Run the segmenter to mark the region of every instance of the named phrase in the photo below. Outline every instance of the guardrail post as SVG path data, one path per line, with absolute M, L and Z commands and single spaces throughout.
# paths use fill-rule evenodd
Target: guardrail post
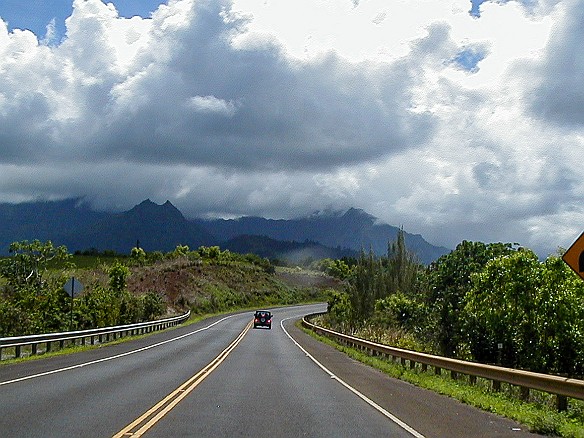
M 53 333 L 0 338 L 0 360 L 8 358 L 19 358 L 30 355 L 36 355 L 40 353 L 48 353 L 54 348 L 64 349 L 68 347 L 74 347 L 78 345 L 86 346 L 89 341 L 94 346 L 96 342 L 103 343 L 105 335 L 106 342 L 136 333 L 148 333 L 164 329 L 182 323 L 190 313 L 189 312 L 181 317 L 170 318 L 163 321 L 152 321 L 144 323 L 129 324 L 120 326 L 86 330 L 71 332 Z M 373 355 L 377 352 L 373 349 L 371 349 Z M 59 341 L 59 346 L 52 345 Z M 41 344 L 44 344 L 45 348 L 43 351 Z
M 545 392 L 556 397 L 557 409 L 561 411 L 568 409 L 568 397 L 584 401 L 584 381 L 577 379 L 518 370 L 498 366 L 481 364 L 408 351 L 393 347 L 378 347 L 374 343 L 361 340 L 350 335 L 339 333 L 310 324 L 306 319 L 302 322 L 305 326 L 348 345 L 360 350 L 367 349 L 375 349 L 391 362 L 396 362 L 400 361 L 403 366 L 405 357 L 410 357 L 410 367 L 414 369 L 419 361 L 423 372 L 428 371 L 428 367 L 433 367 L 436 375 L 441 375 L 443 369 L 451 374 L 453 379 L 469 376 L 468 380 L 471 385 L 477 385 L 479 377 L 487 382 L 492 382 L 492 391 L 501 391 L 503 383 L 519 388 L 520 398 L 529 401 L 531 389 Z
M 566 411 L 568 407 L 568 402 L 567 397 L 559 395 L 556 395 L 556 400 L 557 410 L 561 412 L 564 411 Z
M 451 371 L 450 376 L 451 374 L 451 379 L 453 380 L 457 380 L 458 378 L 458 373 L 455 371 Z
M 493 380 L 492 382 L 492 386 L 493 390 L 497 392 L 501 391 L 501 382 L 496 380 Z

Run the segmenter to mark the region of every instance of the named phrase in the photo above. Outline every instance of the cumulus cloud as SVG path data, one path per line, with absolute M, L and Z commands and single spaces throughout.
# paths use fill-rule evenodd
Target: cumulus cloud
M 423 0 L 414 3 L 351 0 L 278 2 L 254 0 L 168 0 L 148 17 L 122 18 L 113 4 L 95 0 L 74 0 L 63 41 L 56 43 L 51 25 L 44 37 L 22 30 L 10 31 L 0 19 L 0 202 L 85 196 L 96 208 L 126 210 L 147 197 L 162 202 L 168 198 L 187 215 L 292 217 L 327 208 L 360 207 L 384 221 L 424 235 L 431 242 L 452 247 L 463 239 L 518 242 L 546 254 L 576 238 L 584 218 L 581 155 L 584 144 L 584 100 L 582 34 L 584 15 L 577 1 L 503 2 L 455 0 Z

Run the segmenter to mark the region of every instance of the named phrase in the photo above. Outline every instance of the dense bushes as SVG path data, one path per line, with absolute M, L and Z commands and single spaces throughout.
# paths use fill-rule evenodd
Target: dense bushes
M 127 279 L 130 274 L 129 268 L 117 260 L 108 269 L 109 283 L 105 286 L 95 284 L 88 287 L 86 292 L 72 300 L 63 288 L 72 271 L 71 258 L 65 247 L 54 247 L 50 240 L 44 243 L 23 241 L 14 243 L 10 247 L 11 257 L 0 260 L 0 275 L 4 280 L 0 292 L 0 337 L 52 332 L 100 327 L 144 321 L 158 317 L 166 312 L 166 304 L 163 298 L 154 291 L 138 296 L 129 293 L 127 289 Z
M 70 306 L 67 293 L 62 289 L 67 277 L 62 273 L 54 273 L 49 270 L 49 263 L 65 263 L 71 258 L 65 247 L 54 247 L 50 241 L 43 243 L 36 240 L 32 242 L 24 241 L 11 244 L 10 249 L 11 257 L 0 260 L 0 275 L 5 281 L 0 294 L 0 336 L 5 336 L 54 331 L 62 328 L 69 319 Z
M 473 286 L 465 300 L 466 331 L 469 348 L 475 358 L 489 362 L 500 361 L 503 365 L 543 372 L 552 372 L 580 376 L 584 375 L 584 284 L 563 262 L 559 257 L 549 257 L 544 263 L 540 263 L 535 254 L 528 250 L 521 250 L 509 255 L 491 260 L 482 271 L 473 275 Z
M 464 241 L 453 251 L 427 267 L 418 264 L 405 248 L 398 235 L 398 240 L 390 249 L 386 257 L 374 257 L 372 253 L 362 253 L 350 276 L 346 293 L 335 293 L 329 299 L 329 319 L 331 324 L 353 331 L 373 330 L 404 331 L 426 347 L 427 351 L 447 356 L 532 370 L 580 377 L 584 376 L 584 284 L 558 256 L 551 256 L 541 263 L 532 251 L 509 244 L 488 244 Z
M 269 260 L 252 254 L 243 255 L 220 249 L 218 246 L 204 247 L 191 251 L 188 246 L 180 245 L 169 253 L 147 252 L 140 248 L 133 248 L 128 256 L 117 255 L 113 257 L 94 251 L 78 255 L 75 260 L 83 263 L 84 269 L 74 267 L 65 247 L 55 248 L 51 242 L 24 242 L 11 245 L 12 256 L 0 260 L 0 337 L 38 333 L 84 329 L 132 323 L 155 319 L 167 312 L 167 302 L 175 312 L 189 308 L 196 313 L 216 312 L 258 305 L 290 304 L 322 298 L 320 292 L 310 287 L 301 288 L 278 282 L 274 275 L 275 269 Z M 62 287 L 73 274 L 83 279 L 84 290 L 72 300 Z M 92 267 L 86 262 L 85 257 L 94 261 Z

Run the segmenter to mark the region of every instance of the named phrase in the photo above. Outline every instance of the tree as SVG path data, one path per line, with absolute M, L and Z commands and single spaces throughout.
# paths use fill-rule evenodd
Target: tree
M 126 290 L 127 284 L 127 279 L 130 274 L 130 269 L 126 266 L 122 264 L 118 261 L 117 261 L 111 265 L 108 272 L 109 276 L 109 284 L 111 289 L 115 294 L 120 295 Z
M 484 362 L 495 362 L 500 359 L 503 365 L 541 372 L 555 372 L 581 375 L 583 370 L 584 336 L 584 285 L 558 257 L 550 257 L 542 264 L 531 250 L 522 250 L 490 261 L 482 272 L 473 276 L 473 287 L 468 295 L 465 310 L 470 348 L 474 358 Z M 502 346 L 502 350 L 497 349 L 498 343 Z
M 423 316 L 423 305 L 410 297 L 400 292 L 397 292 L 387 297 L 376 301 L 375 308 L 376 323 L 383 326 L 387 326 L 395 328 L 402 328 L 414 332 Z
M 328 302 L 327 311 L 329 320 L 333 325 L 342 326 L 347 323 L 349 323 L 353 320 L 352 313 L 352 307 L 349 295 L 347 293 L 331 290 L 328 293 Z
M 420 270 L 420 263 L 415 254 L 406 248 L 405 239 L 405 234 L 402 227 L 400 228 L 397 235 L 396 241 L 388 244 L 388 293 L 395 293 L 400 292 L 406 294 L 411 294 L 415 293 L 418 274 Z
M 0 303 L 0 313 L 11 314 L 8 318 L 0 316 L 0 333 L 18 335 L 60 330 L 65 324 L 70 307 L 67 295 L 63 289 L 66 277 L 65 273 L 69 266 L 66 262 L 71 256 L 64 246 L 55 247 L 51 241 L 43 242 L 36 240 L 31 242 L 27 241 L 15 242 L 10 245 L 11 257 L 0 260 L 0 275 L 6 279 L 6 286 L 4 290 L 4 303 Z M 60 271 L 49 271 L 49 265 L 63 267 Z
M 345 260 L 325 258 L 314 263 L 315 268 L 333 277 L 337 278 L 341 280 L 347 280 L 352 274 L 352 270 L 349 266 Z
M 482 270 L 489 261 L 499 256 L 509 254 L 514 251 L 512 245 L 500 243 L 487 244 L 480 242 L 463 241 L 451 253 L 441 257 L 427 268 L 427 278 L 429 290 L 428 295 L 428 304 L 433 322 L 431 329 L 434 333 L 440 354 L 450 357 L 456 357 L 464 341 L 463 332 L 463 319 L 461 313 L 466 295 L 471 289 L 471 275 Z
M 141 248 L 137 247 L 133 247 L 131 250 L 130 256 L 131 260 L 135 261 L 138 265 L 143 265 L 145 264 L 147 259 L 147 255 L 145 251 Z
M 371 249 L 367 255 L 362 250 L 357 264 L 354 269 L 348 289 L 349 297 L 352 310 L 351 315 L 354 322 L 364 322 L 373 312 L 376 299 L 380 298 L 380 286 L 383 282 L 381 280 L 382 269 L 381 264 L 376 258 Z
M 395 243 L 388 243 L 388 252 L 387 257 L 377 258 L 371 249 L 367 255 L 362 250 L 356 264 L 350 272 L 349 294 L 353 310 L 352 315 L 355 320 L 363 322 L 372 316 L 376 302 L 398 292 L 413 296 L 417 293 L 418 277 L 421 267 L 415 255 L 406 248 L 403 229 L 399 230 Z
M 187 256 L 190 250 L 189 246 L 185 245 L 177 245 L 175 249 L 170 255 L 174 258 L 183 257 Z
M 0 276 L 4 277 L 10 285 L 17 288 L 22 287 L 29 287 L 36 289 L 40 292 L 45 286 L 47 280 L 46 276 L 49 263 L 54 262 L 64 262 L 72 258 L 65 246 L 55 247 L 51 241 L 41 243 L 38 239 L 31 242 L 25 240 L 20 242 L 15 242 L 10 245 L 9 252 L 13 256 L 0 261 Z

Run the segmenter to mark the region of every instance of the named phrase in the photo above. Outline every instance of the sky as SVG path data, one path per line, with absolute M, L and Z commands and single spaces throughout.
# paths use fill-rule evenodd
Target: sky
M 297 218 L 318 212 L 361 208 L 384 222 L 423 236 L 428 242 L 452 248 L 463 240 L 519 243 L 544 257 L 570 245 L 584 229 L 584 8 L 579 0 L 470 1 L 466 0 L 167 0 L 117 0 L 107 4 L 99 0 L 0 0 L 0 203 L 80 198 L 98 211 L 125 211 L 146 199 L 162 204 L 168 199 L 188 217 L 240 217 Z

